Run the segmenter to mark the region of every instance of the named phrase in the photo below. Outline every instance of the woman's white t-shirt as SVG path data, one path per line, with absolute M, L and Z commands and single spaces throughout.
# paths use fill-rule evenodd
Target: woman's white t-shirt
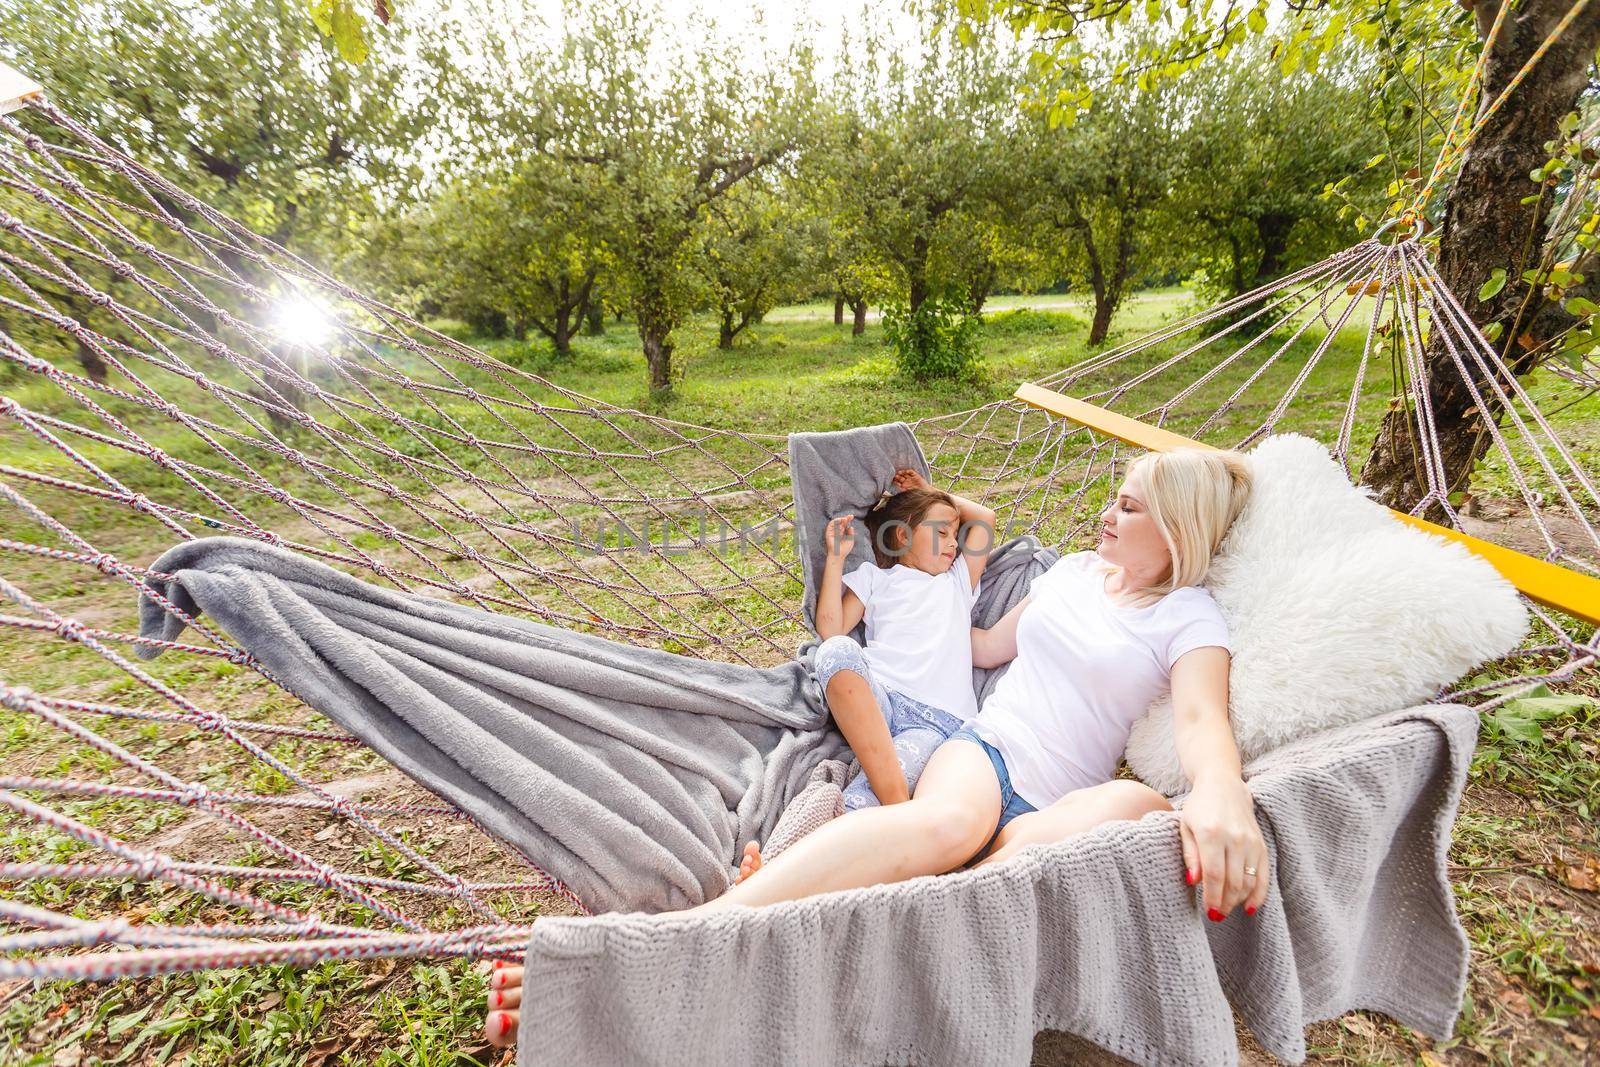
M 1180 587 L 1145 608 L 1118 605 L 1106 593 L 1097 553 L 1089 551 L 1067 555 L 1030 583 L 1029 602 L 1017 622 L 1017 655 L 988 697 L 980 714 L 966 726 L 1001 751 L 1015 792 L 1041 810 L 1070 791 L 1112 780 L 1132 728 L 1151 703 L 1168 691 L 1171 666 L 1186 652 L 1205 646 L 1229 647 L 1227 626 L 1210 593 L 1198 587 Z
M 887 687 L 964 720 L 978 714 L 973 685 L 971 646 L 971 612 L 977 598 L 965 555 L 958 551 L 954 563 L 942 574 L 936 575 L 898 563 L 886 569 L 866 561 L 841 579 L 845 585 L 865 604 L 866 658 L 875 676 Z

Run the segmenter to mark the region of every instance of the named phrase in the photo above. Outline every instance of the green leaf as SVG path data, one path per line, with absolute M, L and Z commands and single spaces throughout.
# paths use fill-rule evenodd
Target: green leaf
M 1523 697 L 1509 701 L 1503 706 L 1520 716 L 1542 722 L 1554 718 L 1574 716 L 1581 710 L 1592 710 L 1600 706 L 1600 700 L 1583 694 L 1573 693 L 1565 693 L 1557 695 Z
M 1376 166 L 1382 162 L 1387 158 L 1387 153 L 1379 153 L 1368 160 L 1363 169 L 1370 169 Z
M 1506 282 L 1506 272 L 1504 268 L 1496 268 L 1481 287 L 1478 293 L 1478 301 L 1487 301 L 1503 290 Z
M 1259 8 L 1251 10 L 1247 17 L 1247 23 L 1250 30 L 1255 33 L 1261 33 L 1265 31 L 1267 24 L 1265 13 Z
M 1588 316 L 1600 311 L 1600 306 L 1588 299 L 1580 296 L 1569 297 L 1563 302 L 1563 306 L 1569 313 L 1579 316 Z
M 1519 744 L 1534 744 L 1542 740 L 1542 730 L 1537 720 L 1530 716 L 1518 713 L 1514 707 L 1515 701 L 1495 710 L 1490 716 L 1490 720 L 1504 736 Z

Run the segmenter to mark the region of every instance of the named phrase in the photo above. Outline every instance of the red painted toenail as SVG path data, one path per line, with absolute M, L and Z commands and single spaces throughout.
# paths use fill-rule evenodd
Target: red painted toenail
M 1216 908 L 1209 908 L 1207 914 L 1208 918 L 1212 921 L 1219 922 L 1225 918 L 1224 914 Z
M 500 1022 L 499 1035 L 503 1036 L 508 1032 L 511 1024 L 511 1019 L 509 1013 L 501 1012 L 499 1016 Z
M 497 990 L 494 994 L 494 1004 L 497 1008 L 502 1005 L 504 997 L 503 992 Z
M 1257 908 L 1253 905 L 1246 908 L 1246 916 L 1252 916 L 1257 912 Z
M 1186 884 L 1193 886 L 1196 880 L 1193 871 L 1186 869 L 1185 872 L 1185 876 Z

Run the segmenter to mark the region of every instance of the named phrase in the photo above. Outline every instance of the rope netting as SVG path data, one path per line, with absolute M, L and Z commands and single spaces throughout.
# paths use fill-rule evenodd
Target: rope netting
M 135 608 L 151 560 L 178 540 L 217 534 L 263 539 L 393 587 L 695 656 L 761 665 L 785 660 L 806 637 L 784 437 L 690 424 L 602 402 L 482 354 L 342 284 L 157 176 L 43 100 L 0 120 L 0 588 L 0 745 L 0 977 L 111 977 L 240 964 L 402 955 L 514 955 L 536 915 L 583 908 L 564 887 L 289 694 L 206 619 L 188 619 L 196 643 L 140 639 Z M 1476 331 L 1417 243 L 1370 240 L 1252 292 L 1075 363 L 1038 383 L 1214 445 L 1241 446 L 1289 429 L 1321 439 L 1354 475 L 1383 415 L 1398 403 L 1411 413 L 1428 494 L 1416 505 L 1473 534 L 1591 574 L 1600 560 L 1600 499 L 1560 420 L 1543 415 L 1578 385 L 1553 374 L 1517 379 Z M 1027 533 L 1062 549 L 1092 544 L 1099 509 L 1133 451 L 1115 439 L 1010 399 L 914 423 L 937 482 L 996 509 L 1005 536 Z M 1493 442 L 1470 505 L 1449 492 L 1424 382 L 1426 345 L 1441 341 L 1487 411 Z M 1594 664 L 1593 627 L 1536 605 L 1537 633 L 1514 658 L 1440 696 L 1494 703 Z M 325 316 L 325 336 L 284 330 L 285 303 Z M 129 658 L 141 642 L 168 653 L 147 664 Z

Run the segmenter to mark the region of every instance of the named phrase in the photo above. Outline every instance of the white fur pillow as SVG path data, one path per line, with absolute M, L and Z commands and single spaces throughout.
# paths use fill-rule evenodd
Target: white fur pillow
M 1254 476 L 1252 496 L 1225 540 L 1206 582 L 1228 623 L 1233 650 L 1230 684 L 1232 724 L 1245 761 L 1301 736 L 1426 701 L 1476 665 L 1514 650 L 1527 633 L 1528 615 L 1514 587 L 1489 564 L 1462 546 L 1399 522 L 1363 488 L 1354 487 L 1326 449 L 1311 438 L 1289 433 L 1266 438 L 1250 453 Z M 1163 699 L 1134 726 L 1125 755 L 1134 773 L 1154 788 L 1172 795 L 1188 787 L 1173 744 L 1171 704 Z

